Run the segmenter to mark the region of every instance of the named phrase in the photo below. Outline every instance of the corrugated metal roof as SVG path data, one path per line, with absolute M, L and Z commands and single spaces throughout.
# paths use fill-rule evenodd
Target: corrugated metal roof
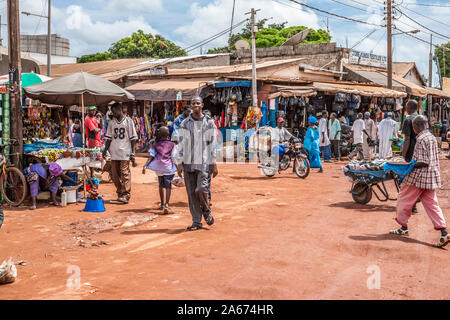
M 253 68 L 251 63 L 246 64 L 242 64 L 225 66 L 213 66 L 197 68 L 187 69 L 170 69 L 167 75 L 198 75 L 202 74 L 219 75 L 228 75 L 245 71 L 249 71 Z M 277 60 L 271 61 L 257 62 L 256 67 L 257 69 L 261 69 L 276 66 L 287 65 L 297 63 L 305 58 L 295 58 L 293 59 Z M 130 77 L 137 76 L 142 76 L 149 75 L 151 71 L 144 71 L 131 74 L 129 74 Z
M 114 80 L 126 75 L 148 69 L 173 63 L 200 58 L 211 58 L 230 54 L 227 53 L 221 54 L 211 54 L 195 55 L 161 59 L 150 58 L 128 59 L 117 59 L 105 61 L 72 64 L 52 65 L 52 77 L 57 77 L 70 74 L 81 71 L 97 75 L 110 80 Z
M 369 86 L 361 84 L 337 83 L 326 83 L 314 82 L 313 87 L 317 90 L 332 93 L 342 92 L 343 93 L 351 93 L 360 95 L 365 96 L 388 97 L 395 97 L 393 98 L 402 97 L 406 97 L 407 95 L 406 93 L 381 87 Z

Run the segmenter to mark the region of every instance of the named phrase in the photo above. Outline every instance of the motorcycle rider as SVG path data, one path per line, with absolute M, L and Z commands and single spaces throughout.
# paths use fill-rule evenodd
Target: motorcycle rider
M 273 151 L 276 154 L 281 155 L 280 156 L 284 154 L 284 151 L 286 147 L 286 143 L 291 139 L 296 138 L 285 128 L 284 127 L 284 122 L 285 120 L 281 117 L 277 119 L 277 127 L 273 129 L 273 138 L 277 139 L 278 145 L 278 147 L 275 143 L 274 146 Z M 278 148 L 278 150 L 274 149 L 274 148 Z

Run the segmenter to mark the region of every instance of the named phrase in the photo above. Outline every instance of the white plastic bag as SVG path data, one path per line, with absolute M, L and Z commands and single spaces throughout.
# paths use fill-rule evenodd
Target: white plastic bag
M 12 260 L 11 256 L 8 261 L 5 260 L 0 266 L 0 284 L 4 284 L 11 283 L 15 281 L 17 277 L 17 269 Z

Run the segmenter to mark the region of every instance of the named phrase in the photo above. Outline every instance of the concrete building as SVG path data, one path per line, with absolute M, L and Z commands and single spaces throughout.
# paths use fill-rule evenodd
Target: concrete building
M 26 56 L 38 61 L 42 65 L 47 63 L 47 34 L 35 35 L 27 35 L 21 34 L 21 50 Z M 51 58 L 52 64 L 71 64 L 76 63 L 77 59 L 70 56 L 70 40 L 68 39 L 62 38 L 60 34 L 51 34 Z

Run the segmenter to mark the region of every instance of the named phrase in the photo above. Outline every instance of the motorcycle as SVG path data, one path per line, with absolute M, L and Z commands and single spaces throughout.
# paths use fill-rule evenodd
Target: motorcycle
M 291 167 L 292 160 L 293 162 L 293 170 L 299 178 L 305 179 L 309 175 L 310 169 L 310 165 L 308 159 L 308 152 L 304 149 L 300 139 L 294 138 L 288 146 L 282 145 L 276 146 L 279 148 L 278 167 L 276 169 L 276 164 L 274 160 L 270 156 L 265 158 L 261 160 L 261 164 L 257 166 L 259 167 L 266 176 L 271 177 L 277 173 L 286 170 Z

